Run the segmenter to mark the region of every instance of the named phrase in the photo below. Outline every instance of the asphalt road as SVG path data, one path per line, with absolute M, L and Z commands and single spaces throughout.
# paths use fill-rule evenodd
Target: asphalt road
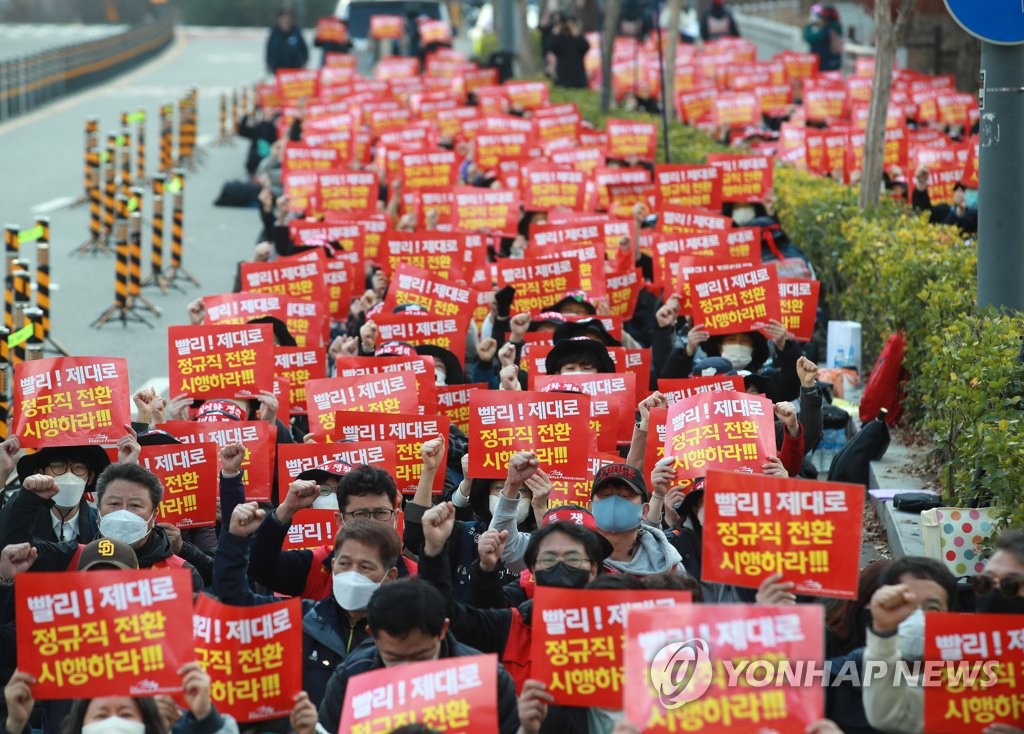
M 260 224 L 255 210 L 215 208 L 212 204 L 225 180 L 244 178 L 245 141 L 222 147 L 217 145 L 219 95 L 255 82 L 261 75 L 265 31 L 249 29 L 179 29 L 177 41 L 157 58 L 109 83 L 68 98 L 0 126 L 0 170 L 5 172 L 0 208 L 1 222 L 30 228 L 37 213 L 51 216 L 51 272 L 55 287 L 52 294 L 52 336 L 72 354 L 127 357 L 133 389 L 153 380 L 158 387 L 167 374 L 166 326 L 186 323 L 186 306 L 193 298 L 231 290 L 237 261 L 249 258 Z M 201 288 L 187 283 L 165 295 L 155 288 L 144 289 L 143 295 L 163 312 L 160 318 L 141 312 L 151 324 L 110 322 L 99 330 L 89 325 L 114 302 L 114 257 L 106 254 L 75 255 L 73 251 L 88 239 L 88 207 L 69 205 L 83 193 L 84 121 L 89 116 L 99 117 L 101 133 L 117 130 L 121 111 L 147 110 L 147 169 L 154 173 L 157 151 L 157 114 L 160 103 L 178 98 L 192 86 L 199 89 L 199 142 L 205 143 L 206 161 L 186 178 L 183 267 L 200 281 Z M 143 242 L 143 275 L 148 274 L 149 240 L 147 229 Z M 24 245 L 21 255 L 34 264 L 34 247 Z M 143 206 L 144 217 L 151 203 L 147 196 Z

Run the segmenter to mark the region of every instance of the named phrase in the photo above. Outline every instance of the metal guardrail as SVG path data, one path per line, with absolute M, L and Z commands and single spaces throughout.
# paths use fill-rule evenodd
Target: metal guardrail
M 0 62 L 0 122 L 25 113 L 64 95 L 72 93 L 112 77 L 154 55 L 171 43 L 174 38 L 174 25 L 169 21 L 136 26 L 124 33 L 93 41 L 82 42 L 48 50 Z

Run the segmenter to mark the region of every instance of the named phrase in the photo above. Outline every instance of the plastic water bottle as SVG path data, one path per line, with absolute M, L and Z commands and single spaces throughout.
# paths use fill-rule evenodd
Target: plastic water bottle
M 843 348 L 839 348 L 835 353 L 833 367 L 837 368 L 841 368 L 846 366 L 846 362 L 845 351 Z

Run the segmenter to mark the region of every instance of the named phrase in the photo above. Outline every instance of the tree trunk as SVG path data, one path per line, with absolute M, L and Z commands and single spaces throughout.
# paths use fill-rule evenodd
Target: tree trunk
M 892 23 L 891 0 L 876 0 L 874 8 L 875 40 L 875 58 L 872 96 L 870 102 L 858 204 L 862 210 L 871 210 L 877 206 L 882 192 L 885 136 L 887 112 L 891 94 L 894 62 L 897 48 L 907 27 L 913 10 L 914 0 L 901 0 L 896 20 Z
M 600 110 L 602 114 L 607 114 L 610 110 L 612 99 L 612 55 L 618 20 L 621 11 L 623 0 L 608 0 L 605 4 L 603 30 L 601 36 L 601 75 Z
M 663 92 L 662 97 L 668 119 L 673 122 L 677 119 L 675 101 L 676 60 L 679 41 L 679 22 L 683 0 L 667 0 L 667 20 L 666 27 L 662 29 L 662 34 L 668 34 L 669 42 L 665 48 L 664 67 L 664 77 L 662 81 Z
M 527 78 L 537 76 L 540 68 L 536 50 L 533 43 L 533 35 L 527 21 L 527 12 L 528 0 L 516 0 L 516 13 L 518 28 L 518 50 L 519 72 L 520 76 Z

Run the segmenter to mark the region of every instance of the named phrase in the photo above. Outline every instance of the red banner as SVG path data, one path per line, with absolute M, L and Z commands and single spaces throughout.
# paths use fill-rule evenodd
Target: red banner
M 410 371 L 401 373 L 329 378 L 310 380 L 306 387 L 306 406 L 311 431 L 329 432 L 334 429 L 334 416 L 339 411 L 349 411 L 379 413 L 415 413 L 418 408 L 416 378 Z
M 377 210 L 378 188 L 376 174 L 365 172 L 334 170 L 318 174 L 317 196 L 318 200 L 318 210 L 322 212 L 332 211 L 361 212 L 373 213 Z
M 781 320 L 778 282 L 773 269 L 766 265 L 725 274 L 713 274 L 689 279 L 693 303 L 693 324 L 701 324 L 710 334 L 723 334 L 738 333 L 763 328 L 770 319 Z
M 1011 729 L 1024 721 L 1024 703 L 1021 699 L 1018 676 L 1024 673 L 1024 649 L 1021 616 L 1017 614 L 966 614 L 931 612 L 925 615 L 924 646 L 924 731 L 942 734 L 967 734 L 982 731 L 994 724 L 1002 724 Z
M 505 190 L 491 190 L 472 187 L 453 187 L 454 201 L 452 224 L 456 229 L 468 231 L 481 231 L 497 233 L 515 233 L 520 214 L 520 200 L 517 192 Z
M 396 460 L 394 466 L 394 476 L 399 492 L 409 495 L 414 494 L 422 472 L 421 448 L 423 443 L 440 435 L 447 445 L 450 422 L 446 416 L 422 416 L 410 413 L 402 414 L 361 413 L 350 411 L 339 411 L 335 417 L 335 428 L 327 437 L 340 442 L 351 441 L 394 441 L 396 448 Z M 432 488 L 433 494 L 440 494 L 444 488 L 444 472 L 438 472 Z
M 668 408 L 666 434 L 664 444 L 666 456 L 674 456 L 677 478 L 699 478 L 712 469 L 736 470 L 759 474 L 767 459 L 777 455 L 772 402 L 767 398 L 742 392 L 717 391 L 709 393 L 701 393 L 678 401 Z
M 384 312 L 392 312 L 396 306 L 406 304 L 416 304 L 422 306 L 431 314 L 442 317 L 454 317 L 474 308 L 477 299 L 475 291 L 444 280 L 431 271 L 404 263 L 399 263 L 392 274 L 384 306 Z
M 632 419 L 636 408 L 636 377 L 633 373 L 609 374 L 537 375 L 533 377 L 533 389 L 545 392 L 557 391 L 580 392 L 591 397 L 591 428 L 597 432 L 599 451 L 614 451 L 616 443 L 629 443 L 632 438 L 634 423 Z
M 657 231 L 666 234 L 700 234 L 712 231 L 726 234 L 732 226 L 731 218 L 702 208 L 688 207 L 667 204 L 659 212 L 659 218 L 657 224 Z
M 575 211 L 584 209 L 585 188 L 587 177 L 583 172 L 546 164 L 536 164 L 525 167 L 522 172 L 521 186 L 523 193 L 523 206 L 526 211 L 540 211 L 544 212 L 557 208 L 565 208 Z
M 378 327 L 378 344 L 390 341 L 405 342 L 414 346 L 431 344 L 451 351 L 461 364 L 465 360 L 467 332 L 471 313 L 467 309 L 455 317 L 438 317 L 408 313 L 390 314 L 380 314 L 374 317 L 374 321 Z
M 744 392 L 744 379 L 737 375 L 714 375 L 700 377 L 665 379 L 658 379 L 658 389 L 668 400 L 669 405 L 695 395 L 721 391 L 729 391 Z
M 431 272 L 436 277 L 446 280 L 458 281 L 464 279 L 464 263 L 466 246 L 465 235 L 439 232 L 427 233 L 386 232 L 381 253 L 386 271 L 391 274 L 402 263 Z
M 324 351 L 320 349 L 306 349 L 299 347 L 274 347 L 275 377 L 282 377 L 289 380 L 289 399 L 292 415 L 305 415 L 307 382 L 321 377 L 326 374 L 326 361 Z
M 442 386 L 437 386 L 438 412 L 448 417 L 453 425 L 457 426 L 463 433 L 469 435 L 469 427 L 471 414 L 470 399 L 474 391 L 488 389 L 487 383 L 473 383 L 473 384 Z
M 38 448 L 92 444 L 113 444 L 126 433 L 125 426 L 132 422 L 128 399 L 130 394 L 127 361 L 121 358 L 107 357 L 67 357 L 26 361 L 15 366 L 14 373 L 12 434 L 17 436 L 24 448 Z
M 602 466 L 623 462 L 618 453 L 591 453 L 588 458 L 588 473 L 582 477 L 572 477 L 564 476 L 557 472 L 550 476 L 552 486 L 548 498 L 548 508 L 551 509 L 568 505 L 573 505 L 589 510 L 591 506 L 591 493 L 594 478 Z
M 249 399 L 257 397 L 262 390 L 271 390 L 273 375 L 273 334 L 270 324 L 255 324 L 242 326 L 227 325 L 175 326 L 168 327 L 168 340 L 170 395 L 188 394 L 196 399 L 223 398 Z
M 213 442 L 219 449 L 234 443 L 241 443 L 246 450 L 242 465 L 242 477 L 247 501 L 270 501 L 276 442 L 276 428 L 265 421 L 252 421 L 236 422 L 230 421 L 214 422 L 168 421 L 156 427 L 171 434 L 184 444 L 191 445 Z
M 498 133 L 486 132 L 477 134 L 473 140 L 474 162 L 481 171 L 490 171 L 496 167 L 501 159 L 524 157 L 528 156 L 533 137 L 531 133 L 510 131 Z
M 453 733 L 498 732 L 497 679 L 497 655 L 476 655 L 410 663 L 371 671 L 354 676 L 349 680 L 338 731 L 356 733 L 387 732 L 417 722 L 430 729 Z
M 413 374 L 417 381 L 417 393 L 419 398 L 420 412 L 429 414 L 433 412 L 437 404 L 435 383 L 436 376 L 432 357 L 423 356 L 403 357 L 345 357 L 335 359 L 335 377 L 349 377 L 360 375 L 409 372 Z
M 634 268 L 623 273 L 617 274 L 609 274 L 606 279 L 606 290 L 609 314 L 623 318 L 630 318 L 634 312 L 639 295 L 643 285 L 643 278 L 642 269 Z
M 577 707 L 621 708 L 625 696 L 624 645 L 626 617 L 638 608 L 657 609 L 663 620 L 673 618 L 676 606 L 689 606 L 692 594 L 688 591 L 584 590 L 537 586 L 534 597 L 535 622 L 531 642 L 531 677 L 545 683 L 556 704 Z
M 14 590 L 18 657 L 18 669 L 38 679 L 32 687 L 33 698 L 42 700 L 112 696 L 150 696 L 181 691 L 181 679 L 176 670 L 194 658 L 190 624 L 192 605 L 192 579 L 186 569 L 81 572 L 19 574 Z M 101 541 L 99 553 L 114 553 L 112 548 L 105 549 Z
M 581 445 L 590 445 L 590 398 L 586 396 L 535 392 L 516 392 L 512 400 L 506 391 L 474 391 L 470 398 L 470 476 L 477 478 L 505 478 L 510 458 L 519 451 L 534 451 L 542 469 L 549 473 L 556 470 L 567 476 L 582 476 L 586 470 L 586 453 L 578 450 Z
M 579 290 L 581 286 L 578 268 L 572 260 L 560 260 L 540 261 L 530 264 L 519 264 L 514 260 L 510 260 L 498 267 L 498 286 L 512 285 L 515 289 L 515 295 L 513 308 L 515 312 L 542 312 L 565 296 L 568 292 Z
M 302 550 L 318 548 L 324 546 L 333 546 L 334 537 L 337 526 L 337 511 L 332 509 L 323 509 L 305 508 L 299 510 L 294 514 L 286 535 L 282 543 L 282 550 Z
M 232 716 L 238 722 L 260 721 L 288 716 L 294 705 L 294 698 L 302 689 L 302 661 L 301 652 L 303 645 L 301 599 L 295 598 L 270 604 L 240 607 L 224 604 L 202 593 L 197 599 L 192 615 L 195 651 L 198 661 L 211 677 L 210 698 L 220 714 Z
M 375 14 L 370 16 L 370 35 L 371 39 L 378 40 L 388 39 L 399 40 L 404 36 L 405 26 L 404 18 L 399 15 L 379 15 Z
M 285 102 L 296 102 L 300 100 L 316 97 L 318 89 L 318 74 L 316 70 L 300 69 L 283 69 L 276 72 L 275 79 L 278 93 Z
M 850 599 L 856 598 L 859 569 L 857 554 L 851 554 L 849 549 L 860 547 L 864 498 L 864 486 L 716 471 L 708 471 L 705 486 L 705 509 L 702 580 L 757 588 L 768 575 L 782 574 L 784 579 L 795 583 L 794 593 Z
M 402 155 L 402 165 L 401 176 L 404 190 L 425 188 L 448 187 L 454 186 L 457 182 L 458 174 L 458 162 L 454 151 L 443 150 L 439 151 L 409 153 Z
M 294 142 L 290 142 L 283 148 L 282 159 L 282 169 L 287 174 L 291 174 L 315 171 L 324 171 L 336 168 L 343 163 L 339 152 L 336 148 L 316 146 Z
M 315 252 L 312 257 L 307 253 L 264 263 L 246 262 L 241 265 L 241 279 L 242 291 L 273 294 L 314 301 L 321 303 L 326 302 L 326 293 L 323 276 L 325 269 L 325 256 L 320 252 Z
M 711 165 L 659 164 L 655 166 L 654 179 L 656 194 L 656 204 L 659 208 L 666 204 L 676 204 L 686 207 L 701 207 L 714 211 L 721 210 L 722 194 L 720 170 Z
M 773 161 L 767 156 L 755 156 L 720 154 L 709 154 L 708 163 L 720 169 L 722 190 L 722 200 L 728 202 L 763 202 L 766 195 L 773 187 Z
M 810 724 L 824 718 L 824 703 L 819 676 L 816 685 L 799 680 L 793 684 L 781 675 L 784 663 L 801 671 L 809 664 L 819 665 L 824 658 L 824 629 L 822 608 L 816 604 L 779 607 L 742 604 L 680 604 L 668 614 L 662 609 L 630 609 L 626 625 L 625 660 L 625 717 L 646 732 L 660 734 L 683 731 L 745 734 L 752 731 L 768 730 L 782 734 L 803 734 Z M 685 685 L 680 686 L 680 664 L 693 670 Z M 763 685 L 765 664 L 769 673 L 781 672 L 769 679 L 770 685 Z
M 382 469 L 393 475 L 396 461 L 396 448 L 394 442 L 366 442 L 358 441 L 341 444 L 308 443 L 300 444 L 280 444 L 277 453 L 277 475 L 279 487 L 286 488 L 303 472 L 331 462 L 341 462 L 356 466 L 365 464 Z
M 315 30 L 315 39 L 323 43 L 328 43 L 341 45 L 346 43 L 349 39 L 347 25 L 339 19 L 332 17 L 322 17 L 317 19 Z
M 813 280 L 781 278 L 778 281 L 782 324 L 789 331 L 793 333 L 796 339 L 808 341 L 813 338 L 821 281 Z
M 636 158 L 652 162 L 655 160 L 657 141 L 657 129 L 654 123 L 614 119 L 607 119 L 605 128 L 608 137 L 607 150 L 607 158 L 623 160 Z
M 206 323 L 210 325 L 236 325 L 247 324 L 253 319 L 264 316 L 272 316 L 283 321 L 299 347 L 321 346 L 328 331 L 328 317 L 322 302 L 273 294 L 244 292 L 206 296 L 202 298 L 207 312 Z
M 219 493 L 219 447 L 211 442 L 195 445 L 150 445 L 141 447 L 140 463 L 159 478 L 164 488 L 164 495 L 160 504 L 158 522 L 172 524 L 179 528 L 186 529 L 215 526 L 217 505 Z

